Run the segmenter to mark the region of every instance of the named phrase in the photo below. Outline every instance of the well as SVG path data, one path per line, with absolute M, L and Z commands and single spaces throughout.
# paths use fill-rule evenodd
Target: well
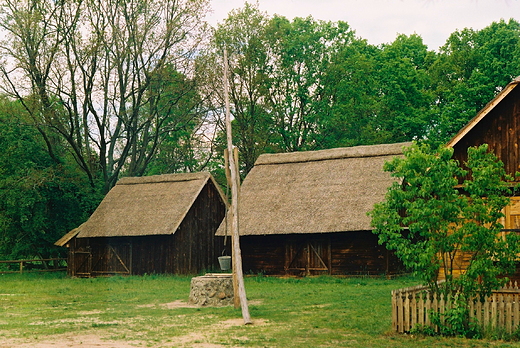
M 192 278 L 190 288 L 189 303 L 201 306 L 224 306 L 233 305 L 234 301 L 234 295 L 232 274 L 222 273 L 223 274 L 217 273 L 211 274 L 212 273 Z

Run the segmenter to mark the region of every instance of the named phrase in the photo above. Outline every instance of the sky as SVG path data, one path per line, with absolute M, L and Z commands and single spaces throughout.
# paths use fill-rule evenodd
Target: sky
M 520 0 L 258 0 L 260 10 L 271 16 L 275 14 L 281 15 L 291 19 L 295 17 L 306 17 L 310 15 L 315 19 L 330 21 L 346 21 L 355 32 L 357 36 L 367 40 L 371 44 L 376 45 L 393 42 L 399 33 L 409 35 L 416 33 L 421 36 L 430 50 L 436 50 L 445 43 L 451 33 L 466 28 L 471 28 L 478 30 L 488 26 L 493 22 L 502 19 L 508 21 L 511 17 L 520 22 Z M 213 12 L 207 18 L 208 22 L 214 26 L 224 20 L 232 9 L 241 8 L 244 4 L 244 0 L 210 0 Z M 251 4 L 256 0 L 250 0 Z

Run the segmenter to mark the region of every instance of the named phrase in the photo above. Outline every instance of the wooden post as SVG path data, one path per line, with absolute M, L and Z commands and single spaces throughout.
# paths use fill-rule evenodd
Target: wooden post
M 234 156 L 235 150 L 232 143 L 232 135 L 230 115 L 230 110 L 228 86 L 227 50 L 224 50 L 224 91 L 226 112 L 225 119 L 226 126 L 227 144 L 229 164 L 229 168 L 231 179 L 231 214 L 231 221 L 233 256 L 232 254 L 233 268 L 233 275 L 236 279 L 243 319 L 246 325 L 252 323 L 249 312 L 243 277 L 242 262 L 239 240 L 238 219 L 238 209 L 239 189 L 240 179 L 238 175 L 238 166 Z
M 240 298 L 238 290 L 238 281 L 235 270 L 236 269 L 234 251 L 235 250 L 234 245 L 234 238 L 231 238 L 232 266 L 233 273 L 232 282 L 233 280 L 234 298 L 234 306 L 236 309 L 240 307 Z M 224 151 L 225 167 L 225 171 L 227 182 L 228 187 L 232 187 L 231 172 L 229 166 L 229 152 L 227 148 Z M 227 213 L 226 230 L 226 234 L 232 236 L 233 235 L 232 228 L 231 217 L 233 213 L 230 207 L 230 211 Z

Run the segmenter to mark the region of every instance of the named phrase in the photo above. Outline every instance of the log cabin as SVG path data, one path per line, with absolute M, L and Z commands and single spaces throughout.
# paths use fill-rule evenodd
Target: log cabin
M 244 272 L 272 275 L 317 275 L 321 274 L 342 275 L 371 275 L 392 274 L 402 271 L 402 266 L 394 255 L 379 244 L 377 236 L 373 234 L 367 212 L 373 209 L 374 204 L 383 200 L 387 189 L 395 179 L 383 170 L 383 163 L 403 154 L 403 148 L 410 143 L 399 143 L 291 153 L 263 154 L 257 160 L 241 186 L 239 204 L 239 230 Z M 225 219 L 216 234 L 223 237 L 228 233 Z
M 215 232 L 223 219 L 227 208 L 226 200 L 218 185 L 209 173 L 187 173 L 123 178 L 110 190 L 98 207 L 87 221 L 61 238 L 54 244 L 68 247 L 68 275 L 75 277 L 91 277 L 111 275 L 136 275 L 160 273 L 179 274 L 194 274 L 218 268 L 217 258 L 223 247 L 221 238 L 215 237 Z

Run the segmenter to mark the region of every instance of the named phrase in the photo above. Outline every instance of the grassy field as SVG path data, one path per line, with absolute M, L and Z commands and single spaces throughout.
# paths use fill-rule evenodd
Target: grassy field
M 231 307 L 215 308 L 195 308 L 186 304 L 189 293 L 190 278 L 165 276 L 121 277 L 86 279 L 71 279 L 62 274 L 0 274 L 0 347 L 60 347 L 81 346 L 115 347 L 366 347 L 520 347 L 520 343 L 489 340 L 474 340 L 406 335 L 399 335 L 391 332 L 390 290 L 418 284 L 413 278 L 386 279 L 380 278 L 338 278 L 326 277 L 295 279 L 283 279 L 264 277 L 248 277 L 245 281 L 253 325 L 242 326 L 241 311 Z

